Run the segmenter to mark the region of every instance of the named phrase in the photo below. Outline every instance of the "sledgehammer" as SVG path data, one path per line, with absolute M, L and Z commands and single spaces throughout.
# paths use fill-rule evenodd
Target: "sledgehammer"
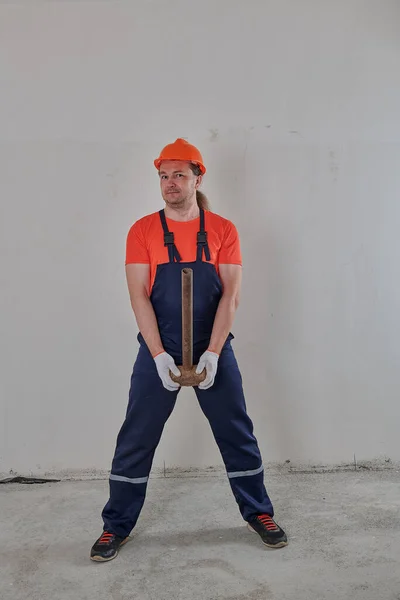
M 184 268 L 182 271 L 182 352 L 183 365 L 178 366 L 182 376 L 176 376 L 170 371 L 171 378 L 182 386 L 196 386 L 206 378 L 206 370 L 204 369 L 200 374 L 196 374 L 196 365 L 193 365 L 193 270 L 190 268 Z

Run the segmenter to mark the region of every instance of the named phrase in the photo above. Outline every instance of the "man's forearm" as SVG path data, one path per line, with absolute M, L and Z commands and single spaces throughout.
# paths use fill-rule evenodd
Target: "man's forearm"
M 209 350 L 220 354 L 223 346 L 230 332 L 238 305 L 238 300 L 236 295 L 225 295 L 223 294 L 219 303 L 215 318 L 210 342 L 209 346 Z
M 139 329 L 153 357 L 164 351 L 163 345 L 161 339 L 155 314 L 153 307 L 148 296 L 141 294 L 131 299 L 131 303 Z

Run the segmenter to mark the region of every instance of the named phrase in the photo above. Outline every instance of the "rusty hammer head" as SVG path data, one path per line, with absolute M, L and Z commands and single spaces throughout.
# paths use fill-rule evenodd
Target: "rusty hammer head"
M 172 380 L 178 383 L 182 386 L 196 386 L 204 380 L 206 376 L 206 371 L 205 369 L 199 374 L 196 373 L 196 366 L 186 367 L 182 366 L 178 366 L 182 376 L 175 376 L 170 370 L 170 375 Z

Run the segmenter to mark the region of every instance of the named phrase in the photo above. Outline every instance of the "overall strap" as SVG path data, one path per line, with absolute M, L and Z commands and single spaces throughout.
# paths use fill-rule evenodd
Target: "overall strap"
M 205 214 L 203 209 L 200 209 L 200 230 L 197 234 L 197 261 L 202 261 L 203 250 L 205 255 L 206 261 L 210 261 L 211 259 L 207 238 L 207 233 L 205 229 Z
M 164 246 L 168 246 L 169 262 L 180 262 L 181 258 L 179 253 L 175 245 L 174 240 L 174 233 L 169 231 L 167 224 L 164 210 L 160 210 L 159 212 L 161 223 L 163 228 L 164 236 Z

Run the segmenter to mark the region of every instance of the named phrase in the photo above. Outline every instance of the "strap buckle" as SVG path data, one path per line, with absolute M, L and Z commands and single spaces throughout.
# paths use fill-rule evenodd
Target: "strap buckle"
M 197 233 L 197 244 L 205 246 L 206 244 L 207 246 L 207 232 L 205 231 L 201 231 Z
M 170 245 L 174 245 L 174 233 L 172 232 L 165 232 L 164 235 L 164 246 Z

